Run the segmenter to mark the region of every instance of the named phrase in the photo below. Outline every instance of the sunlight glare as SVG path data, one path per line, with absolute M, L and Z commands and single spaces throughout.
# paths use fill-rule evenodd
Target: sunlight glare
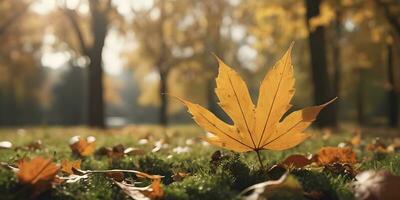
M 71 57 L 70 53 L 66 52 L 45 52 L 42 57 L 41 60 L 42 65 L 45 67 L 51 68 L 54 69 L 58 69 L 66 64 L 71 58 Z
M 70 9 L 77 9 L 80 5 L 80 0 L 66 0 L 66 1 L 65 3 L 67 8 Z
M 37 0 L 39 1 L 34 2 L 30 8 L 32 11 L 41 15 L 45 15 L 49 13 L 53 10 L 54 10 L 57 5 L 55 0 Z

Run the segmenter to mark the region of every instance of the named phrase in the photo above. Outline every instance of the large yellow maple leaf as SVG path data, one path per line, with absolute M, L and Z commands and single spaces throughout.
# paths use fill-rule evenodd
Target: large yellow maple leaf
M 264 149 L 273 150 L 283 150 L 291 148 L 302 142 L 311 135 L 303 132 L 316 118 L 321 109 L 333 101 L 334 99 L 322 105 L 310 107 L 290 113 L 289 115 L 282 120 L 283 116 L 292 106 L 290 102 L 295 92 L 294 84 L 293 67 L 291 61 L 292 44 L 289 49 L 266 75 L 260 86 L 257 106 L 254 105 L 251 98 L 246 84 L 238 74 L 221 60 L 217 58 L 219 65 L 219 72 L 216 81 L 216 94 L 219 100 L 219 104 L 232 120 L 234 124 L 230 125 L 222 121 L 209 111 L 201 106 L 182 99 L 181 100 L 187 107 L 189 111 L 198 125 L 211 134 L 203 138 L 203 139 L 212 144 L 220 147 L 239 152 L 255 151 L 257 152 Z

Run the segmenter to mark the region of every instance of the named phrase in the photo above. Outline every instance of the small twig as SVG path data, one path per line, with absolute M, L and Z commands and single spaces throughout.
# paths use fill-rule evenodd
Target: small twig
M 73 172 L 79 174 L 83 175 L 88 174 L 102 173 L 117 172 L 133 173 L 139 176 L 145 177 L 151 179 L 155 179 L 162 178 L 165 176 L 157 175 L 150 175 L 143 172 L 138 171 L 134 170 L 115 169 L 107 170 L 83 170 L 72 168 Z
M 256 152 L 260 165 L 261 170 L 265 171 L 263 170 L 265 169 L 260 155 L 260 153 L 259 151 L 261 150 L 257 150 L 254 152 Z

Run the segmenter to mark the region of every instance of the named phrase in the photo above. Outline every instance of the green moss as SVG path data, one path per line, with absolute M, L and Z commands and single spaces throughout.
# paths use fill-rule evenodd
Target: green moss
M 301 183 L 305 192 L 317 192 L 321 193 L 321 199 L 332 200 L 338 199 L 338 198 L 335 192 L 332 187 L 330 182 L 326 175 L 326 174 L 320 172 L 301 169 L 300 170 L 296 170 L 292 171 L 292 173 Z
M 392 154 L 384 153 L 374 153 L 371 155 L 370 153 L 369 157 L 371 157 L 371 158 L 361 163 L 360 170 L 366 170 L 370 169 L 379 170 L 387 170 L 391 172 L 396 175 L 400 175 L 400 155 L 397 153 L 390 153 Z
M 124 199 L 124 195 L 120 189 L 116 186 L 102 174 L 91 176 L 91 178 L 74 183 L 58 185 L 47 197 L 50 199 L 72 199 L 91 200 L 114 199 Z
M 233 183 L 233 178 L 227 174 L 222 175 L 222 174 L 217 175 L 217 176 L 204 173 L 199 173 L 199 174 L 189 177 L 185 179 L 181 182 L 175 182 L 169 185 L 170 186 L 166 189 L 166 193 L 165 200 L 184 200 L 188 199 L 193 200 L 202 200 L 207 199 L 220 200 L 233 199 L 237 194 L 237 192 L 232 191 L 229 186 Z
M 238 199 L 238 194 L 244 189 L 251 185 L 269 180 L 276 180 L 286 171 L 283 169 L 261 170 L 255 152 L 237 154 L 224 150 L 220 150 L 223 155 L 221 159 L 211 162 L 213 153 L 217 148 L 210 146 L 204 146 L 195 140 L 194 144 L 189 145 L 191 152 L 176 154 L 172 149 L 177 146 L 185 146 L 186 139 L 192 139 L 201 134 L 198 129 L 191 128 L 174 127 L 174 135 L 168 141 L 169 147 L 152 154 L 152 142 L 164 137 L 164 133 L 153 127 L 149 129 L 153 138 L 145 145 L 138 145 L 137 140 L 143 136 L 111 134 L 96 130 L 80 129 L 72 131 L 68 129 L 52 128 L 39 128 L 32 131 L 28 130 L 29 134 L 23 135 L 15 134 L 15 130 L 0 132 L 3 136 L 2 140 L 9 140 L 16 146 L 23 146 L 40 138 L 43 142 L 43 148 L 36 150 L 0 150 L 0 161 L 8 163 L 14 163 L 23 158 L 31 158 L 39 155 L 49 158 L 58 163 L 63 159 L 71 160 L 78 159 L 72 156 L 68 144 L 68 139 L 73 135 L 79 134 L 83 137 L 95 134 L 97 147 L 120 145 L 142 148 L 147 154 L 139 156 L 126 156 L 119 160 L 112 161 L 105 156 L 94 156 L 82 159 L 82 169 L 130 169 L 142 171 L 151 174 L 163 175 L 163 186 L 166 200 L 207 199 Z M 58 185 L 40 196 L 40 199 L 117 199 L 128 199 L 124 193 L 103 175 L 98 174 L 89 179 L 75 183 Z M 337 174 L 320 172 L 323 170 L 295 170 L 291 172 L 301 183 L 306 193 L 319 192 L 323 195 L 320 199 L 336 199 L 353 200 L 354 197 L 348 186 L 351 180 L 347 177 Z M 349 134 L 334 134 L 329 140 L 311 139 L 295 148 L 284 151 L 262 151 L 261 156 L 268 169 L 289 155 L 296 153 L 313 153 L 323 146 L 335 146 L 349 138 Z M 400 175 L 400 155 L 395 153 L 376 153 L 366 152 L 362 149 L 357 149 L 358 158 L 363 161 L 357 166 L 359 171 L 371 169 L 386 169 L 397 175 Z M 14 199 L 21 189 L 15 174 L 6 168 L 0 168 L 0 199 Z M 305 199 L 309 197 L 284 191 L 275 193 L 270 199 Z M 192 174 L 179 182 L 175 182 L 171 176 L 179 171 Z M 135 175 L 127 173 L 126 177 L 136 181 Z M 144 181 L 144 185 L 150 183 Z
M 173 179 L 172 178 L 173 172 L 171 168 L 171 163 L 165 158 L 155 153 L 151 153 L 140 158 L 139 161 L 139 166 L 140 170 L 146 173 L 153 174 L 155 174 L 165 176 L 162 180 L 163 184 L 169 185 L 168 184 L 172 183 Z
M 18 187 L 17 180 L 17 179 L 14 173 L 14 172 L 11 171 L 6 169 L 0 168 L 0 193 L 3 197 L 4 199 L 8 199 L 12 197 L 15 193 L 17 190 L 17 185 Z

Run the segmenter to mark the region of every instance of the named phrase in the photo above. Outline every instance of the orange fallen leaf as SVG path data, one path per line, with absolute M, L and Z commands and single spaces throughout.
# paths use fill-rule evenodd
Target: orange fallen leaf
M 53 183 L 57 183 L 56 176 L 60 168 L 49 159 L 46 159 L 42 157 L 37 157 L 30 160 L 23 160 L 18 163 L 18 170 L 16 170 L 18 179 L 21 184 L 25 185 L 26 189 L 28 189 L 29 193 L 27 196 L 31 199 L 33 199 L 51 188 Z
M 335 163 L 340 163 L 344 164 L 345 163 L 349 164 L 353 164 L 357 163 L 356 156 L 356 155 L 352 150 L 351 148 L 328 147 L 327 147 L 322 147 L 319 151 L 314 157 L 318 165 L 325 165 Z
M 54 164 L 50 159 L 46 159 L 42 157 L 37 157 L 30 160 L 31 161 L 23 160 L 18 163 L 19 172 L 18 173 L 18 179 L 20 183 L 25 184 L 35 184 L 39 181 L 52 181 L 59 170 L 59 167 Z
M 62 160 L 61 163 L 61 171 L 62 171 L 68 174 L 74 174 L 73 169 L 73 168 L 78 169 L 80 169 L 81 161 L 79 160 L 74 161 Z
M 388 151 L 387 152 L 387 147 L 380 138 L 375 138 L 371 143 L 366 146 L 366 150 L 368 151 L 377 152 L 387 153 Z
M 151 184 L 151 190 L 145 191 L 144 192 L 145 195 L 151 199 L 161 199 L 164 195 L 164 191 L 161 185 L 161 179 L 155 179 Z
M 83 139 L 78 136 L 75 136 L 71 138 L 70 143 L 70 147 L 73 153 L 84 157 L 92 155 L 94 153 L 96 145 L 95 141 L 96 139 L 92 136 L 90 136 L 85 139 Z
M 357 128 L 354 133 L 354 136 L 351 138 L 350 143 L 353 144 L 351 145 L 355 147 L 359 147 L 361 143 L 361 139 L 362 133 L 360 128 Z

